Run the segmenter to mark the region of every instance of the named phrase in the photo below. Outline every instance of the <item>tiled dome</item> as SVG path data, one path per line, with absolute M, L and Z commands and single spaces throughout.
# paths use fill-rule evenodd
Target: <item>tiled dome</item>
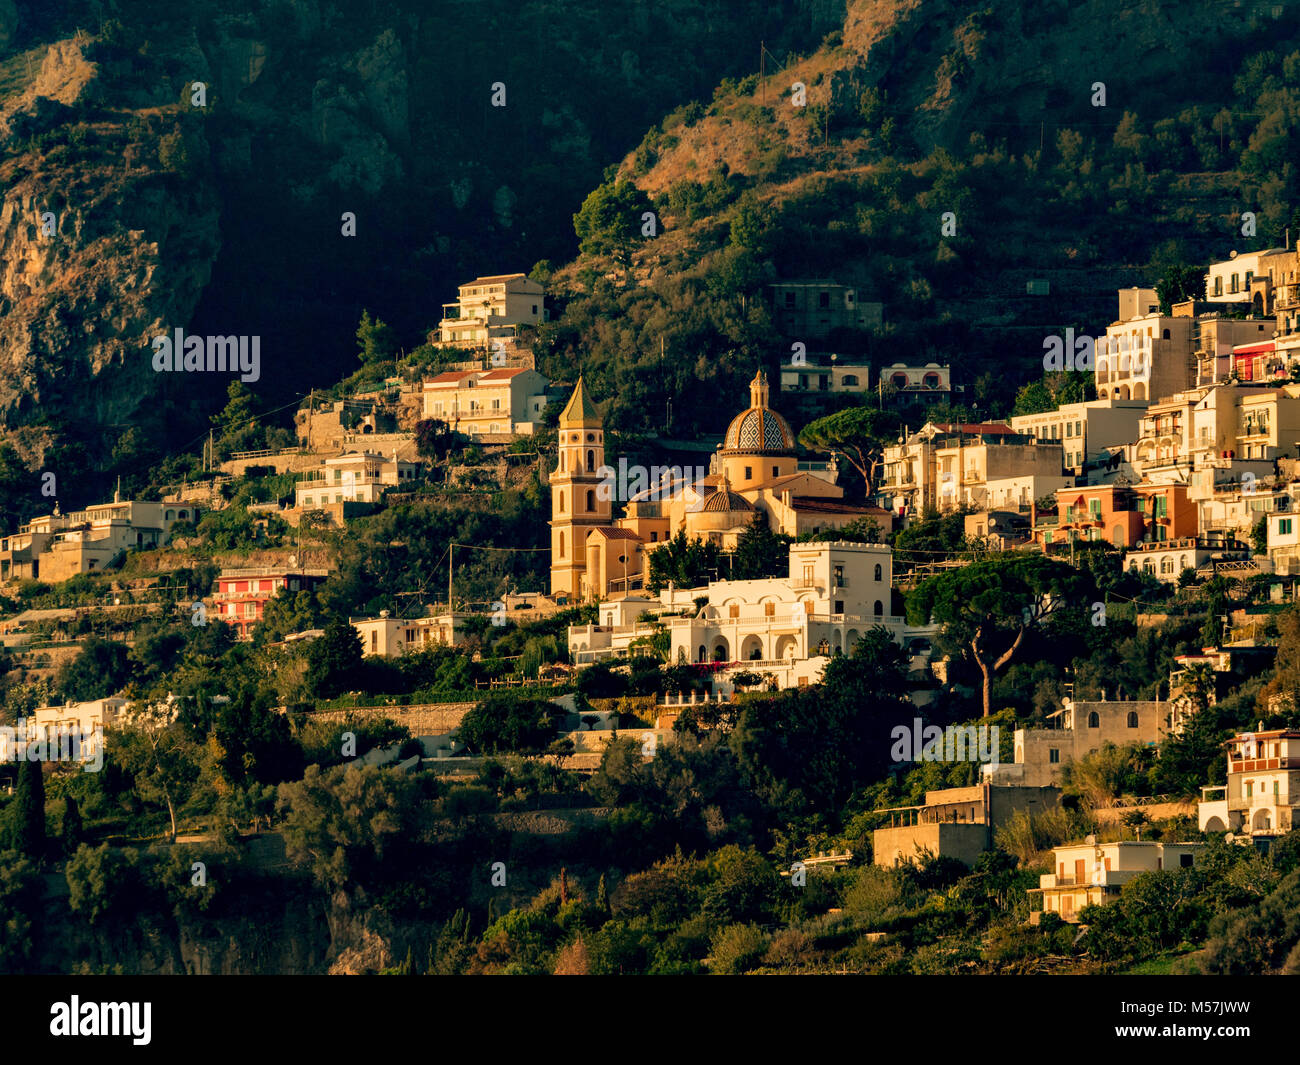
M 708 513 L 739 512 L 750 512 L 754 511 L 754 506 L 742 496 L 732 491 L 723 489 L 712 494 L 699 506 L 697 512 Z
M 795 446 L 792 432 L 782 416 L 768 408 L 753 408 L 744 412 L 733 420 L 726 434 L 724 446 L 726 450 L 753 452 L 793 450 Z
M 760 371 L 751 384 L 751 406 L 732 421 L 727 431 L 724 442 L 724 450 L 747 453 L 790 452 L 795 450 L 795 438 L 788 424 L 782 416 L 767 406 L 768 389 L 765 375 Z

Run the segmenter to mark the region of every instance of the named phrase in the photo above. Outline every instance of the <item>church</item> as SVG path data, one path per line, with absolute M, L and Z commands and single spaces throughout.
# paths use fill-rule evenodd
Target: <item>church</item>
M 551 478 L 551 595 L 567 602 L 595 602 L 644 588 L 649 578 L 649 554 L 682 530 L 688 539 L 711 540 L 727 553 L 760 511 L 774 532 L 796 538 L 806 533 L 832 532 L 862 518 L 875 518 L 883 533 L 890 531 L 890 514 L 877 507 L 845 503 L 834 458 L 828 463 L 799 462 L 795 436 L 785 419 L 770 407 L 767 376 L 760 370 L 749 385 L 749 406 L 733 419 L 710 462 L 709 472 L 702 478 L 680 475 L 669 483 L 656 484 L 621 502 L 609 491 L 615 473 L 605 460 L 603 423 L 581 376 L 558 421 L 558 464 Z M 614 503 L 624 503 L 624 514 L 614 517 Z

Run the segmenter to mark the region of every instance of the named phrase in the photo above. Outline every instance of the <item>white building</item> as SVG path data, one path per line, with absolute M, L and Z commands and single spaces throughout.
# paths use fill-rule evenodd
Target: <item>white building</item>
M 633 640 L 646 640 L 666 628 L 673 662 L 722 663 L 732 668 L 773 673 L 781 686 L 815 682 L 829 656 L 851 652 L 859 639 L 875 626 L 884 626 L 898 643 L 930 635 L 935 627 L 911 628 L 891 612 L 892 551 L 887 545 L 835 542 L 790 544 L 787 578 L 712 581 L 704 590 L 665 589 L 658 601 L 642 596 L 601 603 L 599 625 L 570 627 L 569 647 L 577 663 L 626 653 Z M 645 614 L 657 615 L 653 620 L 641 620 Z M 697 607 L 695 598 L 708 600 Z
M 1010 419 L 1010 425 L 1017 433 L 1033 437 L 1040 441 L 1061 442 L 1064 469 L 1078 475 L 1084 473 L 1087 464 L 1096 464 L 1109 457 L 1111 450 L 1130 443 L 1137 438 L 1139 425 L 1147 408 L 1147 400 L 1100 399 L 1092 401 L 1064 404 L 1053 410 L 1036 414 L 1015 416 Z
M 327 459 L 316 469 L 308 472 L 295 487 L 295 505 L 301 509 L 317 509 L 336 503 L 353 502 L 378 503 L 387 489 L 413 481 L 418 475 L 419 463 L 397 459 L 396 453 L 389 457 L 370 452 L 352 452 Z
M 1229 259 L 1211 264 L 1205 277 L 1207 301 L 1222 303 L 1250 303 L 1252 282 L 1256 276 L 1269 276 L 1271 269 L 1276 271 L 1289 259 L 1293 264 L 1296 253 L 1287 249 L 1272 248 L 1258 251 L 1245 253 L 1231 252 Z
M 1078 912 L 1086 905 L 1101 905 L 1114 901 L 1127 882 L 1144 873 L 1192 867 L 1205 846 L 1201 843 L 1169 843 L 1145 841 L 1126 841 L 1098 843 L 1091 837 L 1083 844 L 1055 848 L 1053 852 L 1054 872 L 1040 875 L 1040 886 L 1028 892 L 1043 895 L 1043 913 L 1055 913 L 1065 921 L 1078 921 Z M 1036 912 L 1031 915 L 1031 923 L 1037 923 L 1041 916 Z
M 465 643 L 463 621 L 472 615 L 462 612 L 405 619 L 390 617 L 388 611 L 382 611 L 377 618 L 349 618 L 349 622 L 362 638 L 363 654 L 392 658 L 415 652 L 434 645 L 457 647 Z
M 1269 838 L 1288 833 L 1296 824 L 1296 810 L 1300 805 L 1300 730 L 1276 730 L 1237 734 L 1227 742 L 1227 784 L 1222 786 L 1202 788 L 1202 800 L 1198 807 L 1198 828 L 1203 832 L 1231 832 Z
M 481 277 L 458 287 L 458 301 L 443 305 L 444 315 L 439 324 L 439 345 L 445 347 L 485 347 L 495 338 L 517 338 L 520 327 L 535 327 L 545 320 L 544 288 L 521 273 Z

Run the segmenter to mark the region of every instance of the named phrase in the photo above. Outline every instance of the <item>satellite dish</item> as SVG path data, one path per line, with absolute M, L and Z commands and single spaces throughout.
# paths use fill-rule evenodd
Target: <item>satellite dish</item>
M 1094 846 L 1096 843 L 1096 836 L 1090 833 L 1085 839 L 1085 843 L 1090 846 Z

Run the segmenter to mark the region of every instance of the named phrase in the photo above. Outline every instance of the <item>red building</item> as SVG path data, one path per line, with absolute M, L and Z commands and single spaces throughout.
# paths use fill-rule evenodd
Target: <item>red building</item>
M 217 580 L 217 591 L 214 597 L 217 614 L 221 620 L 235 627 L 240 639 L 249 639 L 253 627 L 262 619 L 265 603 L 286 589 L 291 593 L 314 589 L 329 574 L 326 569 L 263 568 L 224 569 Z

